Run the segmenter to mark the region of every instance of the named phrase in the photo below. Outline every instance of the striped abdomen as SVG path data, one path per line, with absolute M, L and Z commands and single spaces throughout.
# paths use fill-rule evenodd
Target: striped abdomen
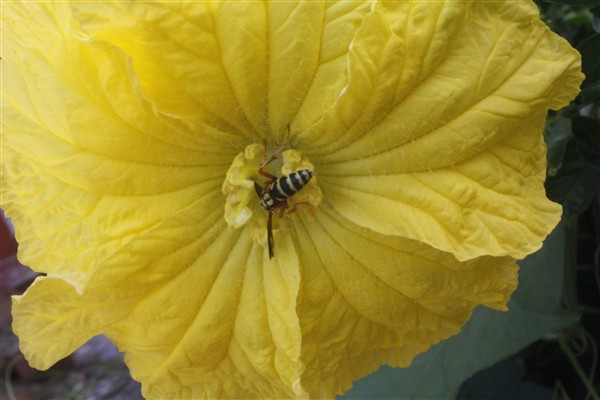
M 309 169 L 304 169 L 284 176 L 276 180 L 268 189 L 263 192 L 260 203 L 263 208 L 268 211 L 274 211 L 282 204 L 286 202 L 288 198 L 292 196 L 303 188 L 310 180 L 313 175 L 313 171 Z

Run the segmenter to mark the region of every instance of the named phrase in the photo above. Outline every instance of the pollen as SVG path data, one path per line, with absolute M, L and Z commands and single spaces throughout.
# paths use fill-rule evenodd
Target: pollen
M 258 144 L 251 144 L 246 147 L 244 151 L 236 156 L 227 172 L 225 180 L 222 186 L 222 191 L 226 197 L 225 210 L 224 217 L 228 225 L 236 229 L 245 224 L 249 221 L 253 214 L 250 202 L 255 199 L 254 188 L 254 181 L 258 179 L 258 169 L 265 154 L 264 147 Z
M 267 231 L 268 211 L 261 207 L 255 184 L 263 190 L 268 190 L 272 184 L 272 180 L 260 173 L 261 168 L 267 159 L 274 154 L 269 154 L 264 144 L 253 143 L 249 145 L 233 159 L 222 186 L 222 191 L 226 197 L 224 218 L 229 226 L 235 229 L 239 228 L 249 223 L 252 239 L 264 247 L 268 247 Z M 299 190 L 287 199 L 285 209 L 273 211 L 273 233 L 276 238 L 287 233 L 292 222 L 290 216 L 297 213 L 302 213 L 313 220 L 322 199 L 322 194 L 318 185 L 314 165 L 297 149 L 288 149 L 281 152 L 269 170 L 269 174 L 277 178 L 288 176 L 299 171 L 309 170 L 313 172 L 311 179 Z

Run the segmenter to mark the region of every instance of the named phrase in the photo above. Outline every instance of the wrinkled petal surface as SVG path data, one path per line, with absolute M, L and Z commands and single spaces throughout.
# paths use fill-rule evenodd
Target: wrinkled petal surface
M 46 368 L 96 334 L 104 333 L 123 350 L 134 377 L 142 382 L 145 395 L 151 397 L 197 397 L 202 393 L 211 398 L 288 397 L 331 397 L 348 389 L 352 381 L 378 368 L 381 363 L 407 367 L 415 355 L 441 340 L 458 332 L 476 305 L 483 304 L 493 308 L 506 309 L 505 302 L 517 285 L 517 267 L 513 259 L 487 257 L 460 263 L 452 256 L 415 241 L 376 234 L 349 222 L 334 211 L 320 213 L 315 222 L 294 216 L 294 232 L 278 242 L 278 256 L 270 262 L 263 248 L 251 240 L 246 228 L 234 232 L 223 223 L 210 230 L 199 240 L 176 253 L 147 265 L 143 275 L 136 271 L 120 280 L 106 280 L 81 295 L 60 279 L 42 278 L 14 303 L 16 333 L 27 339 L 21 344 L 30 362 L 38 368 Z M 202 248 L 204 252 L 175 277 L 167 273 L 174 263 L 180 263 Z
M 539 248 L 542 241 L 560 218 L 560 207 L 546 199 L 543 183 L 545 176 L 545 148 L 541 136 L 547 110 L 564 106 L 577 93 L 582 76 L 579 70 L 579 55 L 539 21 L 535 4 L 527 2 L 420 2 L 389 2 L 367 15 L 358 29 L 347 57 L 347 76 L 336 102 L 300 138 L 317 166 L 321 160 L 319 175 L 330 204 L 350 220 L 376 231 L 421 240 L 439 249 L 452 252 L 461 260 L 488 254 L 521 258 Z
M 578 54 L 540 22 L 535 6 L 529 2 L 120 2 L 3 3 L 3 38 L 2 205 L 16 225 L 20 261 L 45 274 L 13 302 L 14 327 L 27 360 L 36 368 L 46 369 L 96 334 L 105 334 L 123 351 L 134 378 L 142 382 L 144 396 L 152 398 L 328 398 L 348 390 L 352 382 L 384 364 L 407 367 L 416 355 L 457 332 L 478 304 L 502 311 L 517 283 L 516 259 L 534 251 L 560 218 L 560 208 L 546 199 L 543 188 L 546 155 L 541 133 L 546 110 L 566 104 L 576 93 L 581 79 Z M 292 132 L 290 144 L 313 164 L 323 202 L 313 216 L 297 213 L 286 218 L 287 234 L 276 231 L 276 257 L 270 261 L 267 248 L 253 240 L 250 223 L 231 228 L 224 219 L 225 196 L 221 190 L 232 161 L 249 145 L 279 147 L 290 123 Z
M 22 262 L 38 271 L 66 279 L 80 291 L 92 275 L 108 271 L 113 276 L 123 270 L 140 269 L 147 258 L 156 254 L 156 242 L 162 242 L 161 255 L 174 251 L 202 233 L 202 226 L 218 218 L 214 211 L 221 208 L 219 194 L 222 177 L 236 151 L 230 139 L 234 136 L 208 127 L 196 127 L 193 131 L 155 109 L 142 95 L 128 58 L 121 50 L 90 39 L 75 27 L 66 7 L 41 4 L 31 8 L 4 4 L 6 10 L 3 72 L 6 76 L 3 127 L 3 205 L 18 227 L 19 255 Z M 53 51 L 44 51 L 50 42 Z
M 267 2 L 245 3 L 204 4 L 198 7 L 133 4 L 127 8 L 131 22 L 111 22 L 94 34 L 129 52 L 149 96 L 160 105 L 166 99 L 189 99 L 190 106 L 177 108 L 197 110 L 194 120 L 216 121 L 208 105 L 198 106 L 196 100 L 208 104 L 229 118 L 224 128 L 234 127 L 249 136 L 279 138 L 290 120 L 299 134 L 298 145 L 316 164 L 329 189 L 330 204 L 349 219 L 378 232 L 417 239 L 465 260 L 487 254 L 520 258 L 536 250 L 560 218 L 560 207 L 547 199 L 542 183 L 545 177 L 545 147 L 540 138 L 548 108 L 560 108 L 576 95 L 581 79 L 579 54 L 540 21 L 537 9 L 532 2 L 405 2 L 363 3 Z M 166 85 L 167 90 L 155 93 L 154 77 L 173 75 L 178 85 Z M 168 24 L 187 27 L 193 20 L 197 31 L 166 34 Z M 173 65 L 189 65 L 180 72 L 161 70 Z M 230 30 L 231 21 L 242 21 L 240 29 Z M 450 192 L 434 183 L 441 181 L 452 187 Z

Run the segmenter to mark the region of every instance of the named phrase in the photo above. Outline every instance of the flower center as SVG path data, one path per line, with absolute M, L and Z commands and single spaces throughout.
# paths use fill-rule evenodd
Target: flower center
M 254 143 L 247 146 L 244 151 L 235 157 L 226 175 L 222 190 L 226 197 L 224 217 L 228 225 L 236 229 L 250 222 L 252 238 L 264 247 L 269 247 L 271 257 L 273 253 L 273 238 L 287 233 L 290 227 L 289 216 L 300 211 L 314 217 L 322 198 L 321 191 L 317 184 L 314 166 L 300 151 L 293 149 L 284 150 L 281 148 L 269 155 L 264 145 Z

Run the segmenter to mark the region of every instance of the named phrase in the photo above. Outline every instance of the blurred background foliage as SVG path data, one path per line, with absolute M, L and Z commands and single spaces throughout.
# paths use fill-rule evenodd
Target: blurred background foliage
M 600 13 L 599 1 L 536 0 L 543 18 L 552 30 L 564 37 L 582 54 L 583 70 L 586 76 L 581 93 L 570 106 L 548 115 L 545 137 L 548 148 L 548 174 L 546 189 L 549 197 L 564 206 L 562 223 L 550 236 L 541 250 L 521 262 L 519 287 L 510 302 L 508 314 L 479 307 L 458 335 L 435 346 L 427 352 L 418 356 L 410 368 L 396 369 L 385 367 L 358 382 L 342 399 L 456 398 L 461 399 L 600 399 L 600 373 L 598 369 L 598 346 L 600 342 Z M 96 337 L 73 355 L 45 372 L 30 370 L 18 351 L 16 339 L 10 330 L 10 295 L 22 292 L 35 275 L 19 265 L 14 254 L 16 243 L 9 241 L 10 232 L 3 230 L 2 235 L 2 277 L 1 320 L 2 345 L 0 399 L 141 399 L 139 384 L 132 381 L 118 351 L 104 338 Z

